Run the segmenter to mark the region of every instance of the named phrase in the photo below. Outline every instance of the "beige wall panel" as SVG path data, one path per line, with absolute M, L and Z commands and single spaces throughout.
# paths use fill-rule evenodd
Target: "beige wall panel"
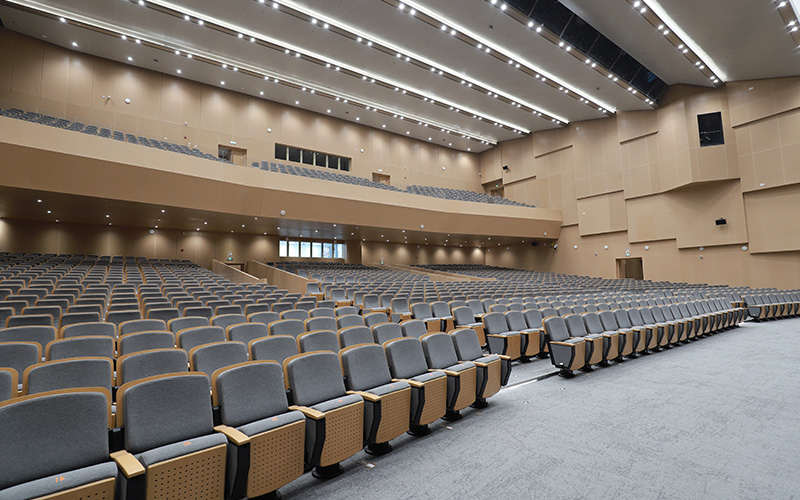
M 67 99 L 67 92 L 69 69 L 69 52 L 59 47 L 50 44 L 44 46 L 42 74 L 42 84 L 41 95 L 42 99 L 49 99 L 58 102 L 65 103 Z
M 15 46 L 18 40 L 18 36 L 9 30 L 0 29 L 0 45 L 5 49 L 0 51 L 0 91 L 7 92 L 10 97 L 10 90 L 12 86 L 14 70 L 14 57 L 16 50 Z
M 577 200 L 579 231 L 582 236 L 623 231 L 627 229 L 627 225 L 624 193 L 622 191 Z
M 160 121 L 162 99 L 162 74 L 147 71 L 143 71 L 139 73 L 140 88 L 139 97 L 141 101 L 139 108 L 140 117 Z
M 220 118 L 222 102 L 221 92 L 217 89 L 208 87 L 204 87 L 202 93 L 200 111 L 200 126 L 202 130 L 215 131 L 219 130 L 220 124 Z M 201 133 L 201 141 L 203 137 Z
M 14 57 L 14 68 L 12 78 L 12 90 L 26 94 L 37 95 L 41 94 L 41 85 L 43 65 L 44 49 L 44 44 L 40 42 L 34 42 L 32 43 L 18 43 L 13 45 Z
M 676 225 L 678 248 L 740 244 L 747 243 L 747 228 L 740 184 L 738 180 L 733 181 L 725 181 L 689 186 L 666 194 L 674 214 L 675 220 L 680 222 Z M 716 226 L 715 220 L 723 216 L 728 222 L 723 226 Z
M 654 120 L 653 113 L 648 111 L 621 111 L 617 113 L 618 137 L 620 142 L 625 142 L 647 135 L 655 133 L 658 129 L 658 123 Z
M 534 156 L 537 157 L 569 147 L 573 144 L 572 129 L 570 126 L 565 128 L 561 128 L 548 130 L 533 134 L 534 150 Z
M 487 182 L 491 180 L 502 178 L 502 161 L 501 148 L 496 147 L 485 151 L 480 154 L 481 176 L 482 182 Z
M 800 220 L 797 216 L 800 206 L 800 185 L 789 186 L 748 193 L 744 194 L 744 202 L 747 216 L 750 241 L 750 251 L 754 253 L 769 252 L 778 252 L 800 250 Z
M 629 241 L 630 243 L 669 239 L 677 238 L 676 227 L 677 222 L 674 216 L 673 210 L 666 195 L 660 194 L 634 199 L 628 199 L 626 203 Z

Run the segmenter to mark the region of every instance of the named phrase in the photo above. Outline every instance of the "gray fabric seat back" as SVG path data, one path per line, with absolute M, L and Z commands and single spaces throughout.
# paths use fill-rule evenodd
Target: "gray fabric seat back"
M 211 326 L 219 326 L 226 330 L 230 326 L 248 322 L 245 316 L 241 314 L 224 314 L 222 315 L 213 316 L 210 320 Z
M 627 310 L 628 317 L 630 322 L 632 326 L 642 326 L 646 324 L 641 314 L 639 309 L 635 308 L 632 308 Z
M 193 348 L 189 354 L 192 371 L 198 371 L 206 373 L 210 378 L 216 369 L 248 361 L 248 350 L 246 345 L 242 342 L 230 341 L 224 341 L 204 345 Z
M 335 319 L 336 315 L 334 309 L 331 307 L 318 307 L 309 311 L 309 318 L 324 317 L 329 317 Z
M 404 314 L 408 314 L 411 312 L 409 308 L 408 299 L 403 297 L 397 298 L 398 297 L 391 299 L 391 308 L 393 313 Z
M 0 367 L 11 368 L 17 372 L 20 384 L 22 381 L 22 377 L 26 368 L 41 362 L 43 352 L 40 345 L 35 342 L 16 342 L 0 342 Z
M 484 356 L 477 334 L 474 329 L 462 329 L 453 331 L 450 335 L 459 361 L 472 361 L 480 358 Z
M 45 353 L 46 359 L 52 361 L 71 358 L 82 357 L 101 357 L 111 359 L 115 358 L 115 343 L 113 338 L 101 336 L 87 336 L 85 337 L 74 337 L 52 341 L 47 346 Z
M 279 314 L 282 312 L 289 310 L 294 309 L 294 304 L 290 302 L 278 302 L 272 305 L 272 312 L 275 312 Z
M 573 313 L 571 307 L 567 306 L 559 306 L 561 307 L 556 308 L 557 314 L 562 316 L 566 316 Z
M 383 312 L 374 312 L 363 316 L 364 322 L 367 327 L 371 327 L 378 324 L 389 322 L 388 316 Z M 394 310 L 393 310 L 393 312 L 399 312 Z
M 649 307 L 650 311 L 654 318 L 656 323 L 663 323 L 667 321 L 667 319 L 662 310 L 662 306 Z
M 475 323 L 475 320 L 473 312 L 469 307 L 457 307 L 452 310 L 455 324 L 457 326 L 470 325 Z
M 423 302 L 419 302 L 411 305 L 412 317 L 416 319 L 425 319 L 432 318 L 433 316 L 430 304 Z
M 288 412 L 288 403 L 284 383 L 282 366 L 276 362 L 258 361 L 253 361 L 228 368 L 217 375 L 215 390 L 217 395 L 221 420 L 224 425 L 235 427 Z
M 109 461 L 108 428 L 108 403 L 105 395 L 98 391 L 44 395 L 0 407 L 0 426 L 4 437 L 0 441 L 0 456 L 4 465 L 0 469 L 0 490 L 16 485 Z
M 657 323 L 657 322 L 650 307 L 643 307 L 638 309 L 639 312 L 645 324 L 649 325 Z
M 500 334 L 509 331 L 504 315 L 500 313 L 491 312 L 483 316 L 483 321 L 486 334 Z
M 451 313 L 455 308 L 462 307 L 468 307 L 467 304 L 466 299 L 462 300 L 453 300 L 448 303 L 448 306 L 450 307 Z
M 363 391 L 391 383 L 391 376 L 385 351 L 380 345 L 363 345 L 344 350 L 341 354 L 341 360 L 344 373 L 346 377 L 346 385 L 349 390 Z
M 628 314 L 628 310 L 619 309 L 612 311 L 616 322 L 619 327 L 624 329 L 631 328 L 633 325 Z
M 340 346 L 339 339 L 335 331 L 331 330 L 320 330 L 302 334 L 297 337 L 298 349 L 301 353 L 316 351 L 328 351 L 336 353 L 340 350 Z
M 252 360 L 274 361 L 282 364 L 285 359 L 291 356 L 298 354 L 298 346 L 295 338 L 291 336 L 269 336 L 271 337 L 262 338 L 252 341 L 249 345 L 250 352 Z
M 268 311 L 264 311 L 251 314 L 247 316 L 247 321 L 251 323 L 261 323 L 267 326 L 272 322 L 280 320 L 279 314 L 274 312 Z
M 333 317 L 323 316 L 308 319 L 304 322 L 306 330 L 309 332 L 321 330 L 326 330 L 337 331 L 337 326 L 336 321 Z
M 392 378 L 403 379 L 411 378 L 420 374 L 427 373 L 428 367 L 420 340 L 417 338 L 401 338 L 389 342 L 384 346 L 389 364 Z
M 245 305 L 245 315 L 248 316 L 255 313 L 260 312 L 266 312 L 271 311 L 271 305 L 262 303 L 255 303 L 253 304 L 249 304 Z
M 540 310 L 542 316 L 544 320 L 545 319 L 552 316 L 561 316 L 558 311 L 554 308 L 550 307 L 547 307 Z
M 182 314 L 186 317 L 203 317 L 210 320 L 210 318 L 214 316 L 214 312 L 212 308 L 207 306 L 201 306 L 192 306 L 186 307 L 182 310 Z
M 429 368 L 434 369 L 444 369 L 457 364 L 459 360 L 450 336 L 445 333 L 436 333 L 427 335 L 421 339 L 424 354 Z
M 403 337 L 403 332 L 401 326 L 396 323 L 387 323 L 389 322 L 375 325 L 371 328 L 373 336 L 375 342 L 382 345 L 383 343 L 393 339 Z
M 89 336 L 93 335 L 98 336 L 107 336 L 112 338 L 116 338 L 117 332 L 116 326 L 114 324 L 102 322 L 89 322 L 74 324 L 62 328 L 61 334 L 63 338 L 67 338 L 77 336 Z
M 273 322 L 268 325 L 269 335 L 288 335 L 296 338 L 299 335 L 306 332 L 303 321 L 295 319 L 288 319 L 284 320 L 280 320 Z
M 601 334 L 606 331 L 598 314 L 596 313 L 584 313 L 581 317 L 583 321 L 585 328 L 588 333 L 597 334 Z
M 354 326 L 338 330 L 339 342 L 342 348 L 354 345 L 366 343 L 374 343 L 374 338 L 370 328 L 362 325 L 363 326 Z
M 94 387 L 106 388 L 111 393 L 113 373 L 113 364 L 109 358 L 72 358 L 70 359 L 47 362 L 32 366 L 26 370 L 27 381 L 23 383 L 23 389 L 27 388 L 27 394 L 33 394 L 50 391 L 73 388 Z
M 379 296 L 375 294 L 366 294 L 363 298 L 364 309 L 380 309 L 381 307 L 380 303 Z
M 351 327 L 356 326 L 365 326 L 365 323 L 363 317 L 356 314 L 350 314 L 346 315 L 337 317 L 337 325 L 338 329 L 342 329 Z
M 431 310 L 434 317 L 441 318 L 448 318 L 452 316 L 449 305 L 445 302 L 441 301 L 438 301 L 431 303 Z
M 167 329 L 167 325 L 164 321 L 155 319 L 142 319 L 140 320 L 135 320 L 126 322 L 119 325 L 119 335 L 121 336 L 127 334 L 148 331 L 163 331 Z
M 404 321 L 400 324 L 404 337 L 411 337 L 418 338 L 429 333 L 426 326 L 425 322 L 421 320 L 414 319 Z
M 542 327 L 542 321 L 543 319 L 541 311 L 537 309 L 525 309 L 522 313 L 528 328 L 535 328 L 537 329 Z
M 614 312 L 606 310 L 598 313 L 598 316 L 605 331 L 616 331 L 621 329 L 616 319 Z
M 122 356 L 118 359 L 117 372 L 117 381 L 118 385 L 148 377 L 170 373 L 188 372 L 188 354 L 185 350 L 176 348 L 158 349 L 136 352 Z
M 291 309 L 293 310 L 288 310 L 281 313 L 280 314 L 281 319 L 297 319 L 303 321 L 310 318 L 307 310 L 301 309 Z
M 509 310 L 508 306 L 501 304 L 497 304 L 490 306 L 490 311 L 493 312 L 504 313 L 508 311 L 510 311 Z
M 294 404 L 306 406 L 312 406 L 316 404 L 343 396 L 346 392 L 340 362 L 337 354 L 329 352 L 314 352 L 304 354 L 285 361 L 285 371 Z
M 135 454 L 169 444 L 176 443 L 213 433 L 213 422 L 211 400 L 209 393 L 210 381 L 205 373 L 190 373 L 181 375 L 169 376 L 138 382 L 131 386 L 122 388 L 122 406 L 124 413 L 123 439 L 125 450 Z
M 147 315 L 147 319 L 152 319 L 161 320 L 165 322 L 165 323 L 173 319 L 180 317 L 180 312 L 175 308 L 166 307 L 164 308 L 153 308 L 148 310 Z
M 209 319 L 204 317 L 196 316 L 188 316 L 175 319 L 169 321 L 168 326 L 170 330 L 173 334 L 177 334 L 180 331 L 185 329 L 210 325 Z
M 570 332 L 567 327 L 565 319 L 560 316 L 551 316 L 544 319 L 544 326 L 549 336 L 549 341 L 562 342 L 570 338 Z
M 203 326 L 184 329 L 178 332 L 176 345 L 190 353 L 192 348 L 202 345 L 214 342 L 221 342 L 226 340 L 225 330 L 218 326 Z
M 17 315 L 8 317 L 5 324 L 6 327 L 41 326 L 53 326 L 53 316 L 49 314 L 27 314 L 28 309 L 33 309 L 28 306 L 23 313 L 23 315 Z
M 341 316 L 350 315 L 357 315 L 359 312 L 358 308 L 354 306 L 342 306 L 344 307 L 339 307 L 335 309 L 335 315 L 337 318 Z
M 520 331 L 528 329 L 528 326 L 526 322 L 523 314 L 519 311 L 509 311 L 504 314 L 509 331 Z
M 16 396 L 18 391 L 18 383 L 19 377 L 16 371 L 12 368 L 8 368 L 0 367 L 0 403 L 10 399 Z
M 113 311 L 108 312 L 106 316 L 106 322 L 115 324 L 117 326 L 124 322 L 143 318 L 137 306 L 137 310 Z
M 268 336 L 268 331 L 267 326 L 261 323 L 250 322 L 246 323 L 243 323 L 231 325 L 226 329 L 226 333 L 228 340 L 242 342 L 246 345 L 251 341 L 259 338 Z
M 43 353 L 48 343 L 56 339 L 56 329 L 51 326 L 39 326 L 33 325 L 31 326 L 22 326 L 7 328 L 0 330 L 0 342 L 13 342 L 17 341 L 28 342 L 35 342 L 39 344 Z

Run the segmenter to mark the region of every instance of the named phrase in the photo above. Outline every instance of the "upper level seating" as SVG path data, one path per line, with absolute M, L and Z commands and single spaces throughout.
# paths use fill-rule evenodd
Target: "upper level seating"
M 344 174 L 317 168 L 310 168 L 299 166 L 288 165 L 280 163 L 262 161 L 252 163 L 252 167 L 271 172 L 308 177 L 337 182 L 376 188 L 394 191 L 402 191 L 395 187 L 376 182 L 371 181 L 365 178 Z
M 464 190 L 431 186 L 415 185 L 411 185 L 407 187 L 406 191 L 413 194 L 453 200 L 465 201 L 525 207 L 533 207 L 533 205 L 518 202 L 497 196 L 492 196 L 487 194 Z
M 72 122 L 68 120 L 33 112 L 26 112 L 17 108 L 0 109 L 0 116 L 8 117 L 86 134 L 149 147 L 220 162 L 227 163 L 231 162 L 210 154 L 202 153 L 199 149 L 155 139 L 149 139 L 142 136 L 135 136 L 131 134 L 124 134 L 118 131 L 112 131 L 106 128 L 99 128 L 93 125 L 87 125 L 76 121 Z

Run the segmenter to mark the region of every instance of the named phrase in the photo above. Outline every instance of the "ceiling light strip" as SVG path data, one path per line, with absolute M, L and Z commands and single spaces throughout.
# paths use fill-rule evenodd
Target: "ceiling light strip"
M 280 0 L 275 2 L 283 7 L 280 11 L 296 17 L 304 21 L 316 22 L 318 26 L 324 23 L 331 32 L 361 43 L 365 43 L 372 48 L 392 57 L 402 59 L 423 69 L 434 68 L 442 76 L 456 83 L 469 84 L 469 88 L 483 94 L 498 95 L 510 102 L 523 105 L 528 112 L 536 111 L 538 116 L 547 119 L 555 118 L 560 121 L 567 122 L 563 117 L 558 116 L 538 105 L 527 102 L 523 99 L 505 93 L 485 83 L 471 78 L 449 67 L 426 58 L 419 54 L 397 46 L 386 40 L 369 33 L 361 31 L 354 27 L 343 23 L 288 0 Z M 259 3 L 264 3 L 259 0 L 253 0 Z
M 687 34 L 681 28 L 669 15 L 657 0 L 625 0 L 630 4 L 674 46 L 682 52 L 684 56 L 696 66 L 700 72 L 716 85 L 723 85 L 727 77 L 709 55 Z
M 484 121 L 496 122 L 505 128 L 514 132 L 529 133 L 530 131 L 523 127 L 469 108 L 438 98 L 423 91 L 349 65 L 322 55 L 246 29 L 181 7 L 161 0 L 147 0 L 145 4 L 172 10 L 176 17 L 187 15 L 196 20 L 203 20 L 203 27 L 221 29 L 231 36 L 238 36 L 239 32 L 248 40 L 252 38 L 271 48 L 280 47 L 276 50 L 287 50 L 293 55 L 299 54 L 306 59 L 324 66 L 330 63 L 331 69 L 340 68 L 346 74 L 373 81 L 387 88 L 398 88 L 406 91 L 406 95 L 420 99 L 426 99 L 458 109 L 468 116 L 473 115 L 483 117 Z
M 800 0 L 788 0 L 776 0 L 778 11 L 783 20 L 787 30 L 792 38 L 796 48 L 800 48 Z
M 187 57 L 196 62 L 208 64 L 244 75 L 272 81 L 291 88 L 360 108 L 405 121 L 412 125 L 416 124 L 428 128 L 437 129 L 442 132 L 483 144 L 496 145 L 496 139 L 464 130 L 432 120 L 424 119 L 399 111 L 364 101 L 343 93 L 334 93 L 328 89 L 316 87 L 312 84 L 260 68 L 219 56 L 210 57 L 195 49 L 170 42 L 156 40 L 131 30 L 124 31 L 117 27 L 100 21 L 90 20 L 82 16 L 55 9 L 49 11 L 42 7 L 35 7 L 23 5 L 13 0 L 6 0 L 24 10 L 104 35 L 119 38 L 150 48 Z
M 549 86 L 558 89 L 567 90 L 566 94 L 577 100 L 582 99 L 591 103 L 596 103 L 597 106 L 588 105 L 594 108 L 600 107 L 608 112 L 617 112 L 615 107 L 591 96 L 569 84 L 565 83 L 537 66 L 532 62 L 518 55 L 497 46 L 476 34 L 471 32 L 462 26 L 456 24 L 442 15 L 421 5 L 414 0 L 403 1 L 395 0 L 382 0 L 386 3 L 398 6 L 402 4 L 413 8 L 418 12 L 435 20 L 437 24 L 442 24 L 454 29 L 463 35 L 459 39 L 472 46 L 482 50 L 488 49 L 487 54 L 501 61 L 507 61 L 518 69 L 531 76 L 539 74 L 545 78 L 545 83 L 549 83 Z M 420 19 L 420 15 L 415 17 Z

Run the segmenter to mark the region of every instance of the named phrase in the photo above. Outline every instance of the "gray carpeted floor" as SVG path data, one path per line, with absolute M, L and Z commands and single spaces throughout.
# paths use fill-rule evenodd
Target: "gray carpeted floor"
M 746 323 L 742 327 L 674 348 L 578 375 L 570 380 L 553 377 L 524 382 L 552 371 L 548 359 L 514 367 L 512 384 L 490 400 L 488 409 L 463 411 L 465 417 L 456 423 L 436 422 L 431 435 L 419 439 L 405 435 L 393 441 L 394 451 L 380 458 L 361 453 L 344 462 L 345 474 L 324 483 L 307 474 L 281 489 L 284 499 L 453 499 L 501 497 L 505 499 L 781 499 L 800 498 L 800 385 L 797 374 L 797 334 L 800 318 L 759 324 Z M 370 469 L 359 463 L 364 459 L 376 465 Z

